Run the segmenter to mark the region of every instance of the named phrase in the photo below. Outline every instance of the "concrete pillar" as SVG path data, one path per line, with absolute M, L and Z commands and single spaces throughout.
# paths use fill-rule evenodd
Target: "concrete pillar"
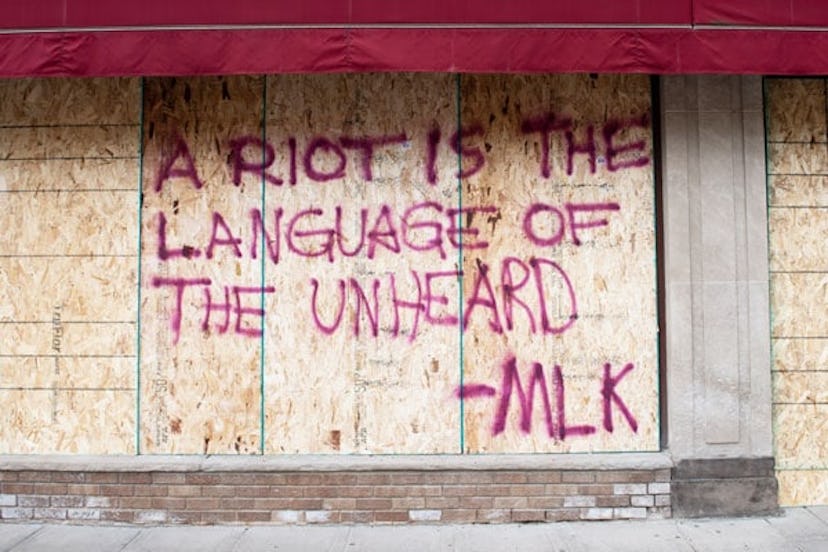
M 761 513 L 777 509 L 776 483 L 773 472 L 766 190 L 762 82 L 761 76 L 671 76 L 661 79 L 665 296 L 665 333 L 667 389 L 667 441 L 674 462 L 673 495 L 674 515 L 682 516 Z

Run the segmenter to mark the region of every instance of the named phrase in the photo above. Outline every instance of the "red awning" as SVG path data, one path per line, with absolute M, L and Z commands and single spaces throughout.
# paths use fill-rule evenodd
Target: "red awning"
M 828 74 L 828 23 L 828 8 L 808 0 L 599 0 L 595 1 L 479 0 L 318 0 L 314 3 L 279 0 L 145 0 L 133 3 L 98 0 L 19 0 L 0 14 L 0 76 L 180 75 L 305 72 L 406 71 L 469 72 L 592 72 Z
M 692 0 L 693 23 L 704 25 L 745 25 L 769 27 L 809 27 L 816 28 L 828 26 L 828 6 L 824 1 L 818 0 Z
M 114 2 L 110 0 L 16 0 L 13 6 L 5 6 L 0 19 L 0 28 L 64 28 L 205 25 L 345 25 L 386 24 L 530 24 L 545 23 L 568 24 L 680 24 L 690 21 L 691 0 L 595 0 L 588 2 L 573 0 L 318 0 L 311 2 L 296 0 L 149 0 Z

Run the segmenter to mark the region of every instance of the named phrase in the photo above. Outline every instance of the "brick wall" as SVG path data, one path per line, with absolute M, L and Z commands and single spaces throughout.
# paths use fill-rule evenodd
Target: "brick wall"
M 266 523 L 279 524 L 398 523 L 489 523 L 661 518 L 670 516 L 670 469 L 650 470 L 546 470 L 330 472 L 138 472 L 0 471 L 0 520 L 69 521 L 88 523 L 121 522 L 141 524 L 171 524 Z

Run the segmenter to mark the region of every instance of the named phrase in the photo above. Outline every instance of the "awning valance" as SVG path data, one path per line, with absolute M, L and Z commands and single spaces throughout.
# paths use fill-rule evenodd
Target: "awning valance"
M 806 0 L 687 0 L 671 2 L 652 0 L 600 0 L 596 2 L 517 0 L 462 1 L 318 0 L 314 3 L 265 0 L 147 0 L 132 3 L 95 0 L 32 0 L 15 2 L 0 15 L 0 76 L 180 75 L 307 72 L 413 71 L 500 72 L 588 72 L 828 74 L 828 27 L 828 8 Z

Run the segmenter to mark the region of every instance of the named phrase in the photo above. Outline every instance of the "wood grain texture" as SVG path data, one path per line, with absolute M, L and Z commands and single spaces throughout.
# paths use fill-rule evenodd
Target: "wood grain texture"
M 479 233 L 476 240 L 490 244 L 485 248 L 469 249 L 464 253 L 464 292 L 477 309 L 466 333 L 464 380 L 485 383 L 502 390 L 496 398 L 466 401 L 466 447 L 468 452 L 568 452 L 624 450 L 654 450 L 658 448 L 658 403 L 654 253 L 652 141 L 648 118 L 650 111 L 649 80 L 639 76 L 463 76 L 463 125 L 479 125 L 486 130 L 476 143 L 486 151 L 486 167 L 463 182 L 464 206 L 494 205 L 498 213 L 476 216 L 470 223 Z M 532 393 L 529 382 L 535 361 L 542 365 L 553 414 L 551 435 L 539 392 L 532 406 L 531 428 L 523 427 L 519 392 L 512 390 L 504 426 L 496 423 L 503 410 L 503 363 L 513 357 L 527 397 Z M 614 377 L 630 362 L 634 367 L 617 387 L 637 424 L 635 429 L 614 410 L 612 434 L 604 428 L 604 366 L 609 362 Z M 620 160 L 611 157 L 604 135 L 616 126 L 626 128 L 613 139 L 625 143 L 641 142 L 640 149 L 631 149 L 624 162 L 642 161 L 639 166 L 611 170 Z M 489 268 L 496 308 L 485 308 L 486 293 L 481 293 L 473 276 L 485 265 Z M 596 429 L 594 435 L 563 435 L 563 426 L 587 426 Z M 545 118 L 553 127 L 548 136 L 525 126 Z M 544 206 L 530 221 L 531 232 L 527 231 L 527 214 L 532 205 Z M 528 282 L 508 299 L 504 287 Z M 555 383 L 554 366 L 560 366 L 562 386 Z M 492 325 L 502 326 L 502 332 L 492 332 Z M 507 266 L 503 259 L 517 259 Z
M 260 394 L 260 363 L 259 340 L 235 334 L 237 318 L 232 314 L 236 300 L 235 288 L 261 288 L 260 264 L 236 257 L 231 235 L 248 235 L 250 209 L 260 205 L 260 185 L 256 183 L 233 186 L 226 155 L 231 138 L 260 132 L 262 77 L 148 79 L 144 92 L 144 146 L 142 262 L 142 384 L 141 423 L 142 451 L 149 453 L 252 453 L 259 450 Z M 198 256 L 160 258 L 162 216 L 168 220 L 163 235 L 170 250 L 189 246 L 199 251 Z M 171 325 L 176 316 L 178 288 L 168 282 L 180 279 L 210 282 L 183 290 L 179 330 Z M 259 293 L 239 295 L 242 308 L 259 306 Z M 177 176 L 191 161 L 195 171 L 192 178 Z M 222 245 L 210 246 L 214 227 Z M 178 156 L 176 147 L 185 142 L 188 154 Z M 222 220 L 217 226 L 216 212 Z M 203 187 L 196 187 L 195 178 Z
M 0 384 L 11 405 L 0 438 L 0 450 L 13 452 L 78 452 L 165 454 L 427 454 L 657 450 L 658 430 L 653 152 L 649 79 L 642 76 L 543 75 L 354 74 L 160 78 L 137 80 L 10 80 L 0 84 L 0 222 Z M 547 425 L 541 388 L 529 389 L 532 365 L 539 362 L 552 418 Z M 502 366 L 515 357 L 517 379 L 508 391 Z M 522 400 L 532 427 L 521 426 Z M 578 435 L 578 425 L 594 427 L 594 434 Z
M 135 453 L 135 325 L 136 315 L 138 216 L 136 207 L 139 145 L 139 82 L 135 79 L 38 79 L 0 81 L 0 262 L 0 399 L 4 406 L 0 428 L 0 451 L 4 453 L 46 453 L 125 454 Z
M 826 478 L 828 458 L 825 442 L 828 425 L 825 385 L 828 374 L 828 260 L 825 244 L 828 228 L 825 217 L 828 198 L 826 183 L 826 106 L 828 102 L 825 79 L 768 79 L 767 84 L 768 156 L 769 237 L 773 366 L 774 372 L 774 428 L 776 459 L 780 489 L 780 503 L 784 505 L 826 504 Z

